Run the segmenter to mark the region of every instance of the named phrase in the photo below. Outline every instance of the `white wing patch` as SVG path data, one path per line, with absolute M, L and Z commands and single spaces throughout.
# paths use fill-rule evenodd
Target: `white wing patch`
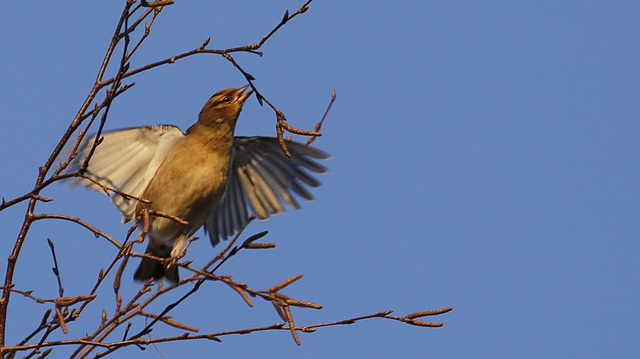
M 104 186 L 116 189 L 124 193 L 137 197 L 141 197 L 158 168 L 181 139 L 185 136 L 178 127 L 169 125 L 155 125 L 107 132 L 100 135 L 103 139 L 90 159 L 87 174 Z M 115 193 L 112 197 L 112 201 L 123 215 L 123 223 L 133 219 L 136 206 L 138 201 L 134 199 L 128 199 Z M 84 140 L 78 150 L 78 155 L 71 163 L 67 171 L 74 171 L 79 170 L 94 143 L 95 135 Z M 70 186 L 80 185 L 102 191 L 100 187 L 90 181 L 80 178 L 76 178 L 70 181 Z

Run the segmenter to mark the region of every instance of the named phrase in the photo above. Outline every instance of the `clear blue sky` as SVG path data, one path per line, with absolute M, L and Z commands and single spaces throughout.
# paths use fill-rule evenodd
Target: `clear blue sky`
M 248 227 L 248 234 L 267 229 L 277 250 L 245 252 L 220 270 L 260 290 L 299 272 L 306 276 L 284 292 L 325 306 L 322 311 L 294 310 L 298 325 L 325 322 L 392 309 L 401 315 L 419 310 L 454 306 L 454 311 L 436 319 L 446 324 L 438 329 L 414 327 L 379 319 L 302 335 L 299 348 L 285 331 L 223 338 L 223 343 L 199 342 L 160 345 L 166 358 L 244 357 L 317 358 L 341 357 L 454 358 L 631 358 L 640 353 L 640 261 L 639 191 L 640 169 L 640 5 L 635 1 L 436 2 L 426 1 L 315 1 L 306 13 L 285 26 L 263 47 L 264 56 L 238 55 L 235 59 L 256 77 L 259 90 L 285 112 L 292 125 L 312 129 L 336 88 L 338 99 L 316 144 L 333 155 L 313 203 Z M 66 1 L 33 3 L 13 1 L 0 5 L 0 103 L 2 127 L 0 134 L 0 194 L 8 199 L 29 191 L 41 166 L 89 91 L 124 1 L 90 2 Z M 110 129 L 160 123 L 189 127 L 210 95 L 221 88 L 243 86 L 243 77 L 220 57 L 200 55 L 134 78 L 137 85 L 114 103 L 106 128 Z M 190 50 L 210 36 L 212 49 L 256 43 L 281 17 L 285 9 L 296 10 L 303 1 L 180 2 L 165 9 L 132 67 Z M 46 238 L 55 241 L 67 296 L 84 294 L 102 267 L 114 256 L 113 247 L 69 223 L 36 222 L 28 237 L 14 280 L 43 298 L 57 295 Z M 215 283 L 188 300 L 188 305 L 172 313 L 175 319 L 212 331 L 267 325 L 280 320 L 266 302 L 250 310 L 231 289 Z M 120 238 L 128 228 L 107 198 L 97 193 L 56 184 L 42 194 L 56 199 L 37 210 L 78 216 Z M 274 135 L 272 111 L 248 100 L 237 128 L 240 135 Z M 21 337 L 40 320 L 40 311 L 19 311 L 32 303 L 13 295 L 9 343 Z M 0 257 L 7 258 L 26 208 L 20 205 L 0 213 Z M 204 239 L 188 255 L 201 262 L 217 253 Z M 113 357 L 158 358 L 156 351 L 130 348 Z M 104 305 L 113 309 L 111 289 L 106 286 Z M 127 294 L 139 285 L 126 280 L 123 285 Z M 135 265 L 130 265 L 124 277 L 131 278 Z

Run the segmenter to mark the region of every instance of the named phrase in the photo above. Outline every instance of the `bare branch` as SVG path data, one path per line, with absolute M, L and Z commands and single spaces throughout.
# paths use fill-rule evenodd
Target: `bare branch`
M 314 129 L 315 132 L 319 132 L 332 106 L 336 99 L 336 93 L 335 88 L 332 92 L 332 95 L 331 100 L 326 109 L 321 119 L 316 125 Z M 317 137 L 318 136 L 311 136 L 306 143 L 307 146 L 311 144 Z
M 13 358 L 18 352 L 26 352 L 25 357 L 47 357 L 56 346 L 72 346 L 74 350 L 70 358 L 103 357 L 121 348 L 133 345 L 141 347 L 158 343 L 205 339 L 218 341 L 224 336 L 275 330 L 287 330 L 297 344 L 301 344 L 299 333 L 310 333 L 321 327 L 349 324 L 372 318 L 380 318 L 417 326 L 436 327 L 443 324 L 423 321 L 419 318 L 447 313 L 451 308 L 413 312 L 403 317 L 392 316 L 390 311 L 383 312 L 332 322 L 301 326 L 295 324 L 293 312 L 298 308 L 321 309 L 322 306 L 311 301 L 297 299 L 280 292 L 303 277 L 300 273 L 264 290 L 254 289 L 244 282 L 235 280 L 231 275 L 215 274 L 222 265 L 245 249 L 259 249 L 274 248 L 276 243 L 257 243 L 266 235 L 266 231 L 254 234 L 236 246 L 243 231 L 239 231 L 217 255 L 204 265 L 197 266 L 190 260 L 182 261 L 195 237 L 190 238 L 176 257 L 159 258 L 149 254 L 133 252 L 133 245 L 144 240 L 153 222 L 152 216 L 163 217 L 184 225 L 189 223 L 174 215 L 144 208 L 148 201 L 102 184 L 87 172 L 90 159 L 102 141 L 101 135 L 109 116 L 111 104 L 136 83 L 122 83 L 128 78 L 163 65 L 170 64 L 187 57 L 204 54 L 221 56 L 242 74 L 251 87 L 261 105 L 265 103 L 274 111 L 276 132 L 284 154 L 290 156 L 284 136 L 285 132 L 309 137 L 307 145 L 321 135 L 320 130 L 336 98 L 335 92 L 321 119 L 312 131 L 296 128 L 288 123 L 285 114 L 266 98 L 255 85 L 255 78 L 236 61 L 234 53 L 246 53 L 263 56 L 258 50 L 288 22 L 307 11 L 312 0 L 308 0 L 293 13 L 286 11 L 277 24 L 256 43 L 225 49 L 209 49 L 210 37 L 194 49 L 131 69 L 132 60 L 149 38 L 155 21 L 163 12 L 164 7 L 175 3 L 169 0 L 145 1 L 126 0 L 92 87 L 59 141 L 40 170 L 32 189 L 25 194 L 0 204 L 0 211 L 22 202 L 27 202 L 24 220 L 8 260 L 0 305 L 0 358 Z M 96 238 L 104 238 L 116 248 L 104 267 L 96 268 L 97 278 L 78 296 L 65 296 L 54 243 L 48 240 L 53 260 L 53 270 L 58 286 L 58 297 L 39 298 L 30 290 L 17 289 L 12 277 L 24 243 L 33 222 L 45 219 L 61 220 L 74 223 L 91 231 Z M 143 208 L 137 221 L 128 231 L 124 239 L 114 237 L 75 217 L 51 213 L 35 213 L 36 204 L 53 201 L 39 193 L 55 182 L 73 177 L 88 180 L 108 195 L 118 195 L 138 202 Z M 204 283 L 220 281 L 237 293 L 248 306 L 254 306 L 254 301 L 270 302 L 283 322 L 265 326 L 199 334 L 199 329 L 194 326 L 174 320 L 168 314 L 201 288 Z M 121 293 L 122 277 L 128 261 L 131 257 L 149 258 L 164 264 L 176 265 L 189 271 L 189 275 L 176 283 L 150 280 L 140 286 L 136 293 L 125 295 Z M 28 335 L 16 345 L 5 346 L 7 314 L 11 293 L 27 297 L 29 305 L 44 306 L 42 319 Z M 52 333 L 69 333 L 68 323 L 80 320 L 85 308 L 97 298 L 100 288 L 104 289 L 105 283 L 112 283 L 114 305 L 100 312 L 100 319 L 92 318 L 86 320 L 98 325 L 86 330 L 83 337 L 49 340 Z M 157 313 L 151 309 L 166 293 L 174 293 L 186 284 L 191 286 L 189 291 Z M 92 126 L 95 131 L 79 169 L 70 173 L 65 170 L 79 154 L 79 149 L 86 144 L 86 136 Z M 145 338 L 155 327 L 163 324 L 185 333 L 157 338 Z M 146 322 L 142 330 L 130 334 L 133 323 Z M 64 149 L 71 148 L 68 158 L 58 159 Z M 72 147 L 68 142 L 77 130 L 78 134 Z M 50 174 L 56 161 L 63 162 Z M 118 341 L 111 340 L 114 336 L 123 338 Z M 113 73 L 107 74 L 108 69 L 115 69 Z M 132 237 L 137 229 L 140 235 Z M 94 353 L 99 347 L 102 352 Z
M 54 267 L 52 269 L 57 280 L 57 282 L 59 290 L 59 295 L 61 298 L 64 294 L 64 290 L 62 286 L 57 260 L 55 252 L 55 248 L 53 242 L 49 239 L 47 239 L 48 244 L 51 250 L 52 255 L 54 263 Z

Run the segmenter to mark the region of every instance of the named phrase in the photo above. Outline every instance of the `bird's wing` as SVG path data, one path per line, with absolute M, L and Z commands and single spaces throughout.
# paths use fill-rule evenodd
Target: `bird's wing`
M 179 140 L 185 136 L 178 127 L 169 125 L 155 125 L 107 132 L 101 135 L 102 141 L 97 147 L 89 162 L 87 174 L 102 185 L 139 198 L 143 195 L 144 191 L 158 168 L 175 146 Z M 133 219 L 136 206 L 138 201 L 134 199 L 128 199 L 115 193 L 112 197 L 112 201 L 123 215 L 123 223 Z M 75 171 L 80 169 L 91 149 L 95 140 L 95 136 L 83 140 L 78 149 L 78 154 L 70 164 L 68 171 Z M 82 178 L 75 178 L 70 181 L 71 186 L 80 185 L 102 191 L 98 185 Z
M 291 154 L 291 158 L 287 158 L 283 153 L 277 138 L 269 137 L 235 137 L 231 166 L 225 194 L 221 203 L 206 220 L 205 227 L 214 246 L 219 242 L 220 238 L 225 239 L 246 226 L 251 212 L 261 219 L 265 219 L 274 214 L 284 212 L 284 203 L 296 209 L 301 208 L 293 194 L 294 193 L 310 202 L 314 198 L 305 186 L 318 187 L 321 183 L 308 172 L 323 173 L 328 170 L 315 160 L 331 158 L 328 154 L 315 148 L 291 141 L 285 142 Z

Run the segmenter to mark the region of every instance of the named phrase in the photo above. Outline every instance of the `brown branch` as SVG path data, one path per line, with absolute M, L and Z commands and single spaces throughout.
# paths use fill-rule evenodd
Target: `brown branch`
M 308 0 L 296 11 L 289 15 L 288 11 L 286 11 L 284 16 L 280 22 L 266 35 L 257 43 L 248 45 L 224 49 L 205 49 L 211 39 L 206 39 L 203 44 L 197 48 L 177 55 L 166 58 L 130 71 L 126 73 L 122 76 L 122 79 L 132 76 L 136 74 L 162 65 L 171 64 L 180 59 L 198 54 L 208 54 L 223 55 L 236 52 L 243 52 L 256 53 L 255 51 L 263 46 L 282 26 L 295 17 L 307 11 L 308 6 L 313 0 Z M 109 84 L 115 79 L 111 79 L 102 83 L 104 86 Z M 244 75 L 246 73 L 242 71 Z M 261 53 L 256 54 L 261 55 Z
M 52 308 L 48 308 L 45 312 L 41 320 L 41 322 L 38 328 L 37 328 L 31 333 L 24 338 L 18 345 L 23 345 L 27 343 L 32 338 L 40 332 L 45 329 L 50 328 L 50 324 L 48 323 L 48 319 L 52 312 Z
M 253 50 L 259 49 L 268 40 L 283 26 L 289 21 L 295 17 L 307 11 L 309 4 L 314 0 L 307 0 L 298 10 L 291 14 L 286 10 L 284 15 L 280 22 L 266 35 L 257 43 L 243 47 L 227 49 L 225 52 L 231 52 L 246 51 L 245 48 L 249 48 Z
M 257 43 L 243 46 L 217 50 L 213 49 L 205 49 L 211 38 L 206 39 L 198 48 L 131 70 L 125 65 L 131 56 L 127 56 L 126 45 L 122 58 L 120 70 L 115 77 L 103 81 L 104 74 L 117 44 L 122 37 L 127 38 L 128 34 L 134 31 L 141 22 L 152 10 L 148 9 L 137 21 L 120 34 L 123 24 L 134 11 L 129 12 L 131 4 L 127 3 L 124 9 L 113 37 L 97 76 L 94 86 L 67 131 L 50 157 L 51 163 L 55 160 L 70 137 L 84 119 L 96 114 L 101 110 L 109 107 L 113 99 L 134 84 L 125 85 L 122 89 L 118 89 L 119 86 L 113 86 L 110 94 L 102 104 L 98 105 L 90 112 L 86 111 L 89 105 L 93 101 L 99 90 L 114 83 L 118 84 L 121 80 L 159 66 L 172 63 L 183 58 L 199 54 L 214 54 L 223 56 L 231 61 L 238 70 L 249 80 L 255 79 L 227 55 L 234 52 L 245 52 L 262 54 L 254 51 L 262 46 L 285 24 L 293 18 L 307 11 L 312 0 L 308 0 L 295 12 L 289 15 L 287 11 L 281 21 L 266 35 Z M 21 202 L 29 198 L 51 183 L 64 178 L 64 177 L 49 178 L 44 186 L 40 181 L 30 193 L 9 201 L 2 199 L 0 206 L 0 211 L 8 207 Z M 312 136 L 321 136 L 319 132 L 301 130 L 280 122 L 287 121 L 283 113 L 268 101 L 265 102 L 276 112 L 278 120 L 278 128 L 297 134 Z M 163 6 L 172 4 L 172 1 L 159 1 L 152 3 L 148 3 L 147 6 Z M 251 82 L 251 86 L 260 102 L 266 100 Z M 155 10 L 153 18 L 145 29 L 144 40 L 148 30 L 160 10 Z M 290 156 L 285 144 L 280 142 L 286 155 Z M 48 162 L 42 168 L 48 171 L 51 166 Z M 91 155 L 98 144 L 94 144 L 90 152 Z M 131 54 L 139 47 L 141 40 L 135 47 Z M 98 136 L 101 132 L 102 126 L 98 130 Z M 91 156 L 87 156 L 86 162 Z M 103 126 L 105 121 L 101 121 Z M 281 132 L 278 137 L 282 137 Z
M 283 323 L 275 323 L 271 325 L 258 327 L 235 330 L 216 332 L 198 335 L 193 335 L 186 333 L 176 336 L 148 339 L 140 337 L 132 337 L 126 340 L 111 342 L 104 342 L 95 340 L 81 339 L 54 341 L 43 343 L 37 347 L 48 347 L 70 345 L 86 345 L 107 348 L 107 351 L 96 355 L 96 357 L 102 357 L 122 347 L 132 345 L 148 345 L 154 343 L 189 340 L 199 340 L 203 339 L 220 341 L 219 338 L 225 336 L 243 334 L 273 330 L 284 330 L 291 331 L 297 338 L 297 331 L 308 333 L 315 332 L 317 328 L 351 324 L 368 319 L 379 318 L 408 323 L 405 317 L 395 317 L 390 315 L 393 311 L 384 311 L 376 313 L 332 322 L 321 323 L 304 326 L 297 326 L 293 325 L 287 326 Z M 7 350 L 14 351 L 22 351 L 36 348 L 36 344 L 31 344 L 27 345 L 19 345 L 7 347 Z M 453 308 L 443 308 L 443 309 L 428 311 L 433 315 L 439 315 L 450 311 Z M 435 326 L 441 326 L 441 323 L 431 323 Z M 148 315 L 150 318 L 154 315 Z
M 59 271 L 58 264 L 55 252 L 55 247 L 53 242 L 48 238 L 47 241 L 51 251 L 54 263 L 54 267 L 52 269 L 55 276 L 56 277 L 59 290 L 59 295 L 61 298 L 64 294 L 64 289 L 63 289 Z
M 317 328 L 331 326 L 352 324 L 365 319 L 378 318 L 382 318 L 397 321 L 408 323 L 407 318 L 401 317 L 389 316 L 393 311 L 389 310 L 373 314 L 342 320 L 331 322 L 309 325 L 298 329 L 304 332 L 313 331 Z M 428 311 L 434 314 L 429 315 L 437 315 L 446 313 L 452 310 L 454 308 L 449 307 L 441 309 Z M 442 323 L 433 323 L 435 328 L 436 327 L 442 326 Z
M 97 78 L 92 88 L 74 119 L 53 151 L 44 165 L 40 167 L 34 188 L 41 187 L 49 170 L 72 134 L 81 123 L 81 118 L 101 87 L 100 83 L 117 43 L 117 35 L 126 19 L 130 8 L 133 3 L 126 1 L 124 8 L 117 25 L 115 33 L 111 41 L 102 64 L 99 69 Z M 4 357 L 6 353 L 5 344 L 5 340 L 7 312 L 11 291 L 5 288 L 9 288 L 13 282 L 13 277 L 15 266 L 22 248 L 24 241 L 33 221 L 32 218 L 37 199 L 31 198 L 28 203 L 24 221 L 17 238 L 12 251 L 8 259 L 7 268 L 5 274 L 4 288 L 0 302 L 0 357 Z M 32 195 L 39 195 L 39 190 L 31 192 Z
M 321 119 L 316 125 L 314 129 L 315 132 L 319 132 L 331 108 L 336 99 L 336 93 L 335 88 L 332 92 L 332 96 L 330 102 L 327 107 Z M 308 139 L 308 140 L 305 145 L 310 145 L 317 137 L 318 136 L 313 136 Z
M 301 342 L 297 332 L 312 332 L 319 327 L 343 324 L 350 324 L 363 319 L 378 317 L 402 322 L 413 325 L 437 327 L 442 323 L 432 323 L 415 320 L 420 317 L 442 314 L 452 309 L 449 308 L 433 311 L 421 311 L 408 314 L 404 317 L 393 317 L 390 311 L 333 322 L 316 324 L 296 327 L 290 306 L 297 306 L 318 309 L 322 307 L 312 302 L 296 300 L 278 292 L 295 281 L 300 279 L 302 275 L 295 275 L 265 291 L 257 291 L 249 289 L 246 284 L 232 281 L 230 276 L 213 276 L 207 278 L 222 281 L 248 299 L 247 294 L 271 301 L 288 324 L 278 323 L 267 328 L 289 330 L 297 344 Z M 200 274 L 195 273 L 178 284 L 167 287 L 160 287 L 144 302 L 138 302 L 142 295 L 149 292 L 150 281 L 142 287 L 138 294 L 133 297 L 131 301 L 124 306 L 117 304 L 117 313 L 109 320 L 104 312 L 100 327 L 93 335 L 89 335 L 76 341 L 59 341 L 45 342 L 43 338 L 37 347 L 26 345 L 11 347 L 16 350 L 34 350 L 42 347 L 75 344 L 79 346 L 72 358 L 76 356 L 83 347 L 89 347 L 77 357 L 83 358 L 94 348 L 103 347 L 104 339 L 122 323 L 127 322 L 137 315 L 153 318 L 155 322 L 160 321 L 168 325 L 183 329 L 197 332 L 197 328 L 171 320 L 164 312 L 158 315 L 147 312 L 143 309 L 161 295 L 176 288 L 180 285 L 188 282 Z M 96 355 L 100 357 L 127 345 L 146 345 L 160 342 L 199 339 L 210 339 L 215 340 L 221 336 L 233 334 L 247 333 L 263 330 L 262 328 L 251 328 L 241 330 L 197 335 L 185 334 L 178 336 L 153 339 L 144 339 L 140 336 L 125 337 L 123 341 L 110 343 L 107 351 Z M 47 328 L 47 334 L 57 327 L 63 327 L 65 323 L 76 318 L 75 312 L 71 312 L 69 316 L 60 316 L 62 312 L 58 310 L 54 321 Z M 81 300 L 93 299 L 90 296 L 56 298 L 52 300 L 39 300 L 43 302 L 53 302 L 59 307 L 73 304 Z M 232 248 L 225 257 L 226 258 L 251 245 L 255 239 L 265 235 L 260 233 L 244 241 L 242 246 Z M 149 332 L 152 327 L 147 326 L 145 334 Z M 21 293 L 31 296 L 29 291 Z
M 120 249 L 122 246 L 118 241 L 104 232 L 92 226 L 78 218 L 70 216 L 57 214 L 33 214 L 31 217 L 32 221 L 35 221 L 45 219 L 53 219 L 64 220 L 76 223 L 84 227 L 93 232 L 96 237 L 102 237 L 106 239 Z
M 182 302 L 192 295 L 198 291 L 201 286 L 207 279 L 206 277 L 196 281 L 194 285 L 191 290 L 174 302 L 170 304 L 153 320 L 142 329 L 139 333 L 135 334 L 132 338 L 138 338 L 145 334 L 149 332 L 154 325 L 159 321 L 159 318 L 164 317 L 170 311 L 177 306 Z M 210 270 L 209 273 L 212 274 L 216 270 L 230 258 L 234 256 L 239 250 L 238 247 L 234 247 L 220 262 L 217 266 Z M 195 279 L 195 274 L 191 276 L 184 279 L 176 285 L 180 285 L 180 283 L 185 283 L 191 280 Z M 233 242 L 242 234 L 242 230 L 234 237 Z M 203 271 L 209 266 L 207 265 Z
M 235 60 L 232 56 L 227 53 L 222 54 L 235 68 L 241 72 L 253 90 L 258 101 L 262 105 L 264 101 L 274 112 L 276 116 L 276 131 L 282 151 L 288 157 L 292 157 L 286 146 L 286 143 L 284 137 L 284 131 L 288 131 L 288 132 L 301 135 L 317 137 L 323 135 L 319 132 L 315 131 L 308 131 L 296 128 L 288 124 L 286 117 L 283 112 L 274 105 L 266 98 L 261 93 L 256 87 L 253 82 L 255 79 L 252 75 L 245 71 Z
M 39 184 L 35 185 L 33 189 L 29 192 L 25 194 L 8 201 L 3 198 L 0 204 L 0 211 L 29 199 L 35 200 L 39 200 L 42 198 L 39 194 L 40 191 L 54 182 L 66 178 L 73 177 L 73 175 L 67 174 L 65 175 L 61 175 L 54 178 L 52 177 L 48 179 L 43 181 Z
M 113 193 L 145 204 L 149 202 L 103 185 L 85 173 L 90 159 L 100 142 L 112 102 L 136 83 L 122 84 L 123 80 L 147 70 L 198 54 L 213 54 L 223 56 L 243 75 L 254 91 L 260 104 L 266 102 L 276 114 L 276 131 L 284 152 L 288 154 L 283 132 L 310 136 L 307 145 L 320 135 L 320 129 L 336 97 L 334 91 L 329 105 L 314 131 L 305 131 L 289 125 L 284 114 L 258 91 L 254 84 L 255 78 L 238 64 L 230 54 L 241 52 L 262 55 L 258 50 L 283 26 L 293 18 L 307 11 L 312 0 L 307 0 L 295 13 L 286 12 L 280 22 L 256 43 L 222 50 L 208 49 L 209 39 L 193 50 L 133 69 L 129 68 L 129 62 L 150 35 L 150 30 L 163 6 L 172 5 L 173 1 L 161 0 L 151 2 L 127 0 L 93 86 L 76 115 L 48 159 L 40 169 L 32 190 L 26 194 L 9 201 L 2 200 L 0 210 L 28 200 L 24 221 L 7 264 L 7 271 L 0 301 L 0 357 L 12 357 L 19 351 L 32 350 L 26 357 L 47 356 L 54 346 L 77 345 L 71 358 L 85 358 L 96 348 L 106 348 L 105 352 L 94 354 L 100 358 L 120 348 L 131 345 L 145 345 L 173 341 L 204 339 L 219 341 L 221 336 L 273 330 L 287 330 L 300 345 L 299 332 L 313 332 L 319 327 L 349 324 L 365 319 L 377 317 L 419 326 L 438 326 L 443 324 L 423 321 L 418 318 L 445 313 L 451 308 L 411 313 L 403 317 L 390 316 L 390 311 L 334 322 L 300 326 L 295 324 L 291 307 L 321 309 L 319 304 L 290 297 L 279 292 L 303 276 L 296 275 L 266 290 L 253 290 L 245 283 L 232 280 L 231 276 L 214 274 L 224 263 L 243 249 L 274 248 L 274 243 L 253 243 L 265 235 L 266 231 L 250 237 L 240 245 L 235 246 L 242 230 L 209 262 L 199 269 L 191 268 L 192 260 L 173 264 L 191 270 L 191 274 L 177 283 L 166 284 L 162 279 L 153 290 L 151 279 L 126 301 L 119 292 L 122 274 L 129 257 L 143 257 L 171 263 L 184 256 L 193 238 L 187 244 L 177 258 L 158 258 L 150 255 L 131 252 L 134 242 L 142 241 L 150 226 L 150 216 L 159 216 L 187 225 L 186 221 L 167 213 L 143 210 L 138 223 L 131 227 L 122 243 L 78 218 L 57 214 L 34 214 L 37 202 L 47 202 L 52 199 L 40 196 L 40 191 L 54 182 L 72 177 L 81 177 L 91 181 L 109 195 Z M 14 288 L 13 277 L 16 263 L 26 236 L 33 222 L 42 219 L 57 219 L 73 222 L 88 229 L 97 237 L 104 237 L 119 249 L 106 269 L 102 268 L 88 294 L 72 297 L 64 296 L 53 244 L 49 241 L 54 261 L 54 273 L 58 281 L 59 297 L 51 299 L 36 298 L 29 290 L 22 291 Z M 277 323 L 267 326 L 195 335 L 191 333 L 160 338 L 142 338 L 159 322 L 183 330 L 198 332 L 196 327 L 174 321 L 167 314 L 199 289 L 205 281 L 220 281 L 238 293 L 249 306 L 254 306 L 251 297 L 271 302 L 278 314 L 287 323 Z M 68 323 L 78 319 L 86 306 L 96 297 L 97 291 L 114 268 L 117 268 L 113 284 L 115 299 L 115 311 L 109 315 L 103 309 L 99 325 L 93 333 L 77 339 L 52 341 L 46 341 L 50 334 L 59 329 L 66 333 Z M 11 293 L 21 294 L 37 303 L 53 307 L 47 309 L 38 327 L 16 346 L 4 347 L 7 307 Z M 78 154 L 78 149 L 92 125 L 98 118 L 99 125 L 88 155 L 83 160 L 80 170 L 69 174 L 62 172 Z M 178 300 L 168 305 L 160 314 L 150 313 L 147 307 L 161 296 L 188 283 L 193 284 L 193 288 Z M 69 157 L 47 178 L 49 171 L 72 135 L 81 126 L 78 137 Z M 112 62 L 117 46 L 123 46 L 115 76 L 105 80 L 106 71 Z M 132 320 L 152 319 L 138 334 L 129 335 Z M 123 340 L 111 342 L 105 340 L 126 322 Z M 151 16 L 138 40 L 132 42 L 132 34 Z M 142 230 L 136 241 L 130 241 L 133 231 L 141 226 Z M 106 88 L 104 99 L 94 103 L 99 92 Z M 41 336 L 36 343 L 26 344 L 37 335 Z

